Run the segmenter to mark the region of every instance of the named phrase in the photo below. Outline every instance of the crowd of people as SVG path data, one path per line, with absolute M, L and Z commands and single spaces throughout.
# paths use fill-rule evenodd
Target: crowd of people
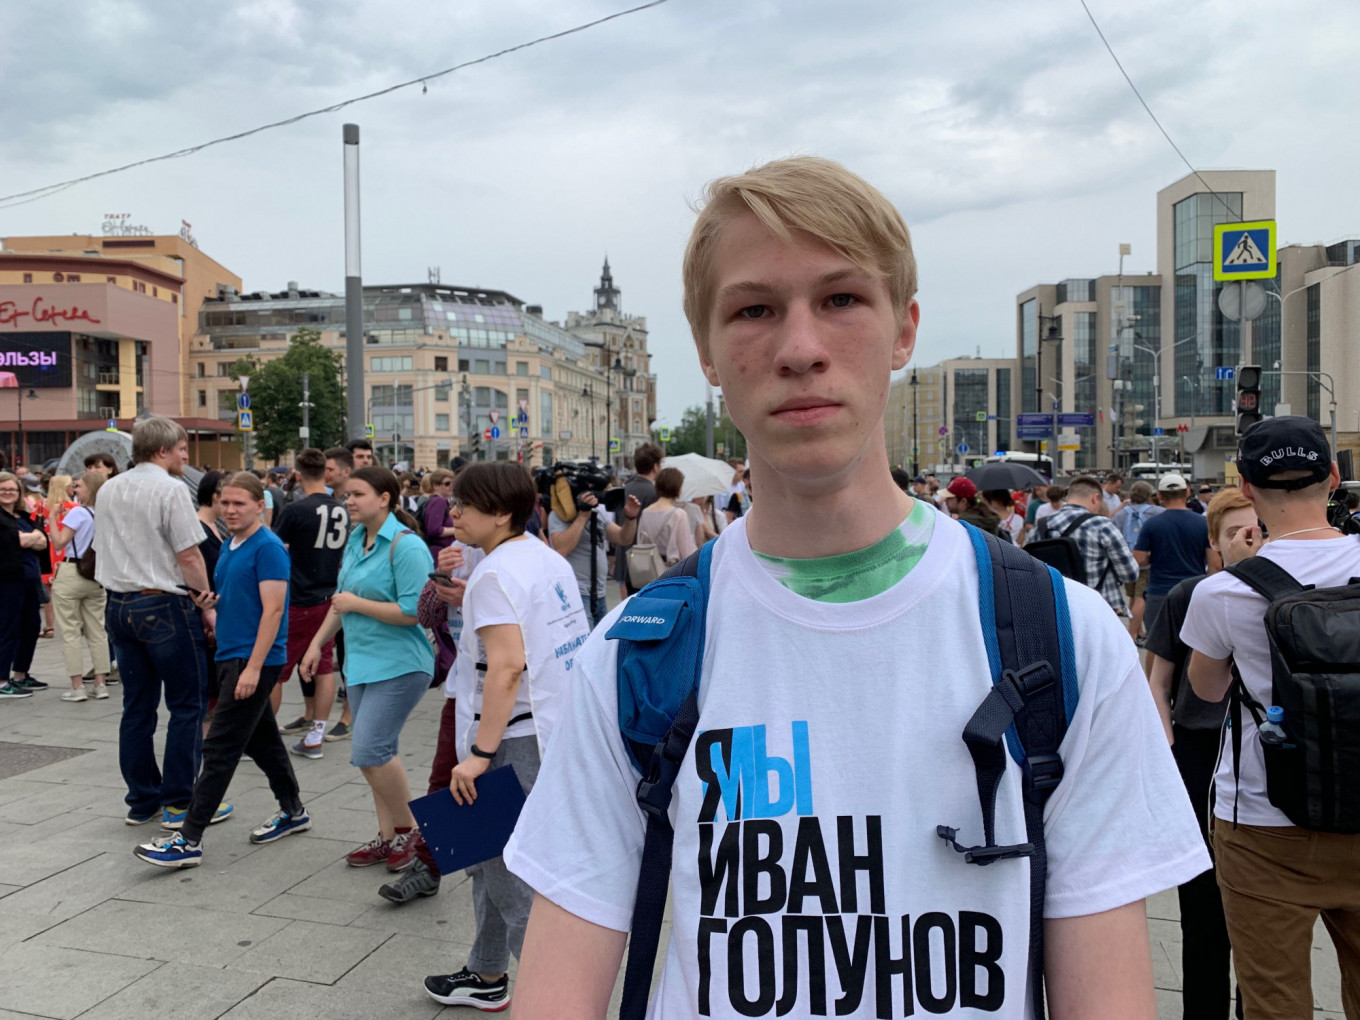
M 503 853 L 469 867 L 476 935 L 461 968 L 423 980 L 435 1001 L 493 1011 L 510 1006 L 509 959 L 518 958 L 517 1017 L 604 1016 L 627 947 L 623 1015 L 652 1017 L 809 1015 L 840 1015 L 1155 1016 L 1145 897 L 1178 888 L 1186 1018 L 1311 1016 L 1311 942 L 1319 916 L 1338 948 L 1346 1017 L 1360 1020 L 1360 691 L 1360 538 L 1330 508 L 1341 481 L 1324 433 L 1311 418 L 1266 418 L 1240 437 L 1238 486 L 1196 488 L 1176 471 L 1149 482 L 1085 474 L 1016 492 L 890 469 L 882 430 L 888 379 L 911 358 L 918 315 L 912 242 L 897 210 L 872 186 L 833 162 L 800 156 L 710 184 L 684 260 L 685 306 L 704 370 L 751 446 L 725 490 L 686 500 L 686 477 L 651 443 L 637 448 L 621 491 L 540 487 L 523 465 L 494 460 L 405 475 L 375 464 L 369 443 L 302 452 L 270 472 L 208 472 L 193 495 L 182 480 L 188 440 L 176 422 L 155 416 L 136 424 L 130 470 L 90 465 L 79 480 L 52 478 L 44 500 L 27 479 L 0 472 L 0 662 L 7 698 L 31 697 L 43 684 L 29 672 L 49 589 L 74 701 L 107 694 L 117 668 L 124 700 L 118 740 L 129 824 L 166 830 L 134 847 L 137 859 L 168 869 L 202 864 L 209 828 L 235 813 L 227 795 L 243 754 L 265 773 L 278 808 L 247 835 L 263 845 L 310 829 L 296 770 L 344 741 L 373 798 L 373 837 L 346 860 L 385 873 L 374 894 L 396 905 L 439 894 L 442 872 L 413 815 L 410 770 L 400 751 L 415 707 L 437 687 L 442 703 L 427 791 L 472 804 L 488 771 L 509 766 L 527 799 Z M 668 888 L 674 925 L 658 985 L 651 976 Z M 303 714 L 282 718 L 282 685 L 298 676 Z M 159 761 L 152 745 L 162 698 L 170 715 Z M 1313 622 L 1291 629 L 1276 619 L 1286 601 Z M 919 666 L 944 649 L 949 669 Z M 610 583 L 624 604 L 607 611 Z

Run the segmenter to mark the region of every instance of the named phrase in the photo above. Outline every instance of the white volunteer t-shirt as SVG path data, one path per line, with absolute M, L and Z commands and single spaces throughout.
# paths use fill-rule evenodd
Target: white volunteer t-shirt
M 810 601 L 781 586 L 752 554 L 740 519 L 719 537 L 713 556 L 700 722 L 674 790 L 673 931 L 651 1015 L 655 1018 L 830 1015 L 902 1016 L 908 995 L 914 1012 L 1027 1018 L 1028 860 L 969 865 L 935 834 L 937 824 L 958 827 L 963 844 L 984 843 L 974 766 L 960 734 L 992 685 L 978 615 L 976 568 L 964 527 L 941 514 L 925 555 L 903 580 L 881 595 L 845 605 Z M 1103 912 L 1180 883 L 1208 868 L 1208 856 L 1128 634 L 1095 591 L 1067 583 L 1082 697 L 1061 749 L 1067 775 L 1046 805 L 1049 875 L 1045 915 L 1061 917 Z M 646 824 L 634 798 L 637 779 L 618 729 L 614 642 L 604 639 L 617 609 L 581 650 L 571 702 L 503 858 L 510 870 L 564 910 L 615 931 L 629 929 Z M 998 798 L 996 840 L 1007 845 L 1026 840 L 1018 768 L 1008 766 Z
M 455 541 L 452 545 L 460 550 L 463 556 L 463 565 L 449 572 L 450 578 L 467 580 L 477 565 L 485 558 L 485 554 L 480 548 L 471 546 Z M 446 628 L 455 646 L 459 647 L 464 624 L 463 607 L 448 606 L 446 616 Z M 444 690 L 446 698 L 452 698 L 456 696 L 458 665 L 456 658 L 444 681 Z
M 589 635 L 590 628 L 573 572 L 565 559 L 542 542 L 530 537 L 504 542 L 481 560 L 471 572 L 463 602 L 464 623 L 455 664 L 456 735 L 459 758 L 468 755 L 476 737 L 485 677 L 486 649 L 476 631 L 497 624 L 517 624 L 522 631 L 526 660 L 511 718 L 530 712 L 532 717 L 507 727 L 504 737 L 537 736 L 541 755 L 553 727 L 568 702 L 577 651 Z
M 1233 658 L 1251 696 L 1264 705 L 1273 704 L 1269 643 L 1263 623 L 1267 601 L 1229 573 L 1219 572 L 1200 582 L 1193 593 L 1181 631 L 1181 640 L 1192 648 L 1215 659 Z M 1242 753 L 1240 789 L 1234 781 L 1232 741 L 1226 738 L 1215 778 L 1215 816 L 1231 821 L 1236 796 L 1238 823 L 1279 828 L 1294 825 L 1285 814 L 1268 802 L 1264 762 L 1258 731 L 1249 711 L 1242 711 Z M 1257 554 L 1280 565 L 1302 583 L 1323 587 L 1345 585 L 1351 577 L 1360 576 L 1360 537 L 1340 536 L 1316 541 L 1291 539 L 1268 541 Z

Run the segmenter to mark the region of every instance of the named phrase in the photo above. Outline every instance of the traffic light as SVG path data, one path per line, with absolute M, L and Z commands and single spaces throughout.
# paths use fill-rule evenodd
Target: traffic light
M 470 441 L 470 451 L 472 460 L 480 460 L 481 442 L 481 434 L 473 430 L 469 437 Z
M 1236 435 L 1240 436 L 1252 425 L 1261 420 L 1260 399 L 1261 367 L 1257 365 L 1245 365 L 1237 367 L 1236 374 L 1237 389 L 1236 404 Z

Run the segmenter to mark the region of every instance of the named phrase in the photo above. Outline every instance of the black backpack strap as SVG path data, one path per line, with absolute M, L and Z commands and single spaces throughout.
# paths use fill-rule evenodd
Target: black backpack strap
M 1311 589 L 1313 585 L 1303 585 L 1281 566 L 1270 559 L 1254 555 L 1223 568 L 1230 574 L 1247 585 L 1270 602 Z
M 1088 511 L 1081 511 L 1069 525 L 1065 527 L 1061 533 L 1060 537 L 1067 538 L 1081 526 L 1096 515 Z
M 662 741 L 652 746 L 628 740 L 636 761 L 648 763 L 637 788 L 637 801 L 646 818 L 644 843 L 637 884 L 619 1014 L 620 1020 L 645 1020 L 670 880 L 674 834 L 668 813 L 673 787 L 698 724 L 697 688 L 685 698 Z M 667 570 L 660 578 L 701 577 L 701 555 L 712 550 L 707 545 Z M 706 590 L 708 565 L 704 564 L 702 579 Z
M 1001 859 L 1030 857 L 1030 909 L 1029 974 L 1035 1020 L 1045 1017 L 1043 918 L 1047 872 L 1043 819 L 1045 803 L 1063 777 L 1063 764 L 1058 751 L 1077 699 L 1075 664 L 1063 579 L 1040 561 L 972 527 L 969 531 L 979 569 L 980 617 L 994 682 L 992 689 L 967 724 L 963 737 L 975 764 L 985 844 L 966 848 L 957 843 L 957 829 L 941 825 L 936 832 L 969 862 L 985 866 Z M 1008 745 L 1011 755 L 1020 763 L 1027 843 L 1004 846 L 995 844 L 995 801 L 1005 768 Z

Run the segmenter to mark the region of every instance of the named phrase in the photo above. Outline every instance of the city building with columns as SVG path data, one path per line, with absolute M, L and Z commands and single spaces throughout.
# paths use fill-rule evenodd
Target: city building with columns
M 615 284 L 606 257 L 599 285 L 595 289 L 594 309 L 586 313 L 568 311 L 565 324 L 566 330 L 585 344 L 596 372 L 604 378 L 606 384 L 591 397 L 605 408 L 608 425 L 606 444 L 608 462 L 622 469 L 630 465 L 633 450 L 642 443 L 652 441 L 651 427 L 657 416 L 656 379 L 651 370 L 647 342 L 647 325 L 645 316 L 623 314 L 620 290 Z
M 367 424 L 373 425 L 375 448 L 382 462 L 405 462 L 418 469 L 446 466 L 454 456 L 483 459 L 521 459 L 531 467 L 565 459 L 606 458 L 608 428 L 605 395 L 616 376 L 607 376 L 583 338 L 544 318 L 541 306 L 528 305 L 506 291 L 431 283 L 365 286 L 363 297 L 365 352 L 364 378 Z M 239 384 L 231 377 L 234 364 L 246 355 L 264 362 L 283 355 L 299 326 L 318 330 L 323 344 L 345 357 L 345 311 L 343 295 L 289 285 L 285 291 L 241 294 L 227 287 L 203 304 L 192 356 L 192 403 L 199 412 L 227 421 L 235 418 Z

